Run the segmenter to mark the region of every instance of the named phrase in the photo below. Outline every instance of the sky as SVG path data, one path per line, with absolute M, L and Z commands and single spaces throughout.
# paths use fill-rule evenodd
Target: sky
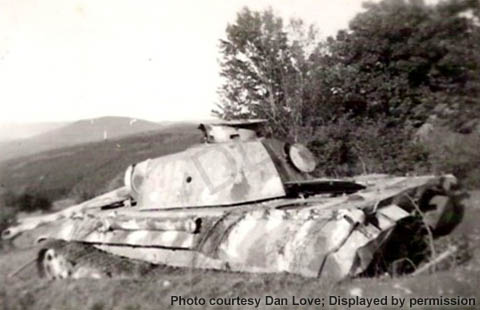
M 257 10 L 272 7 L 275 13 L 286 19 L 298 17 L 309 23 L 315 23 L 323 36 L 334 35 L 338 29 L 347 28 L 349 21 L 362 9 L 361 0 L 140 0 L 0 0 L 0 123 L 70 121 L 105 116 L 126 116 L 156 121 L 174 121 L 207 119 L 212 117 L 210 112 L 219 101 L 217 90 L 220 85 L 218 60 L 221 56 L 218 47 L 219 39 L 225 37 L 225 29 L 228 23 L 234 23 L 237 12 L 244 6 Z

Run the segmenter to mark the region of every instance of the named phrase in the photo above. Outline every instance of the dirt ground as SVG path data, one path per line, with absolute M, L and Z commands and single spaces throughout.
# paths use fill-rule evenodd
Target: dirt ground
M 480 224 L 480 190 L 471 193 L 463 222 L 444 241 L 445 245 L 459 239 L 468 239 L 471 258 L 464 263 L 430 274 L 393 278 L 387 275 L 376 278 L 361 278 L 343 281 L 342 283 L 327 283 L 321 279 L 312 279 L 286 274 L 257 274 L 233 273 L 160 267 L 141 277 L 122 279 L 101 279 L 63 280 L 51 281 L 37 278 L 35 267 L 30 267 L 11 279 L 7 275 L 36 255 L 37 248 L 9 250 L 0 254 L 0 309 L 87 309 L 91 310 L 114 309 L 130 310 L 139 309 L 202 309 L 206 308 L 227 309 L 255 309 L 255 305 L 211 306 L 209 302 L 239 302 L 239 298 L 260 298 L 259 309 L 348 309 L 348 304 L 337 304 L 342 301 L 348 303 L 348 298 L 365 297 L 388 298 L 388 306 L 370 305 L 369 309 L 480 309 Z M 475 297 L 475 306 L 433 306 L 413 305 L 409 302 L 422 302 L 426 298 L 441 298 Z M 177 296 L 199 302 L 203 297 L 207 305 L 181 305 L 171 302 Z M 405 304 L 392 306 L 391 302 L 393 297 L 398 299 L 404 298 Z M 283 301 L 288 303 L 283 305 L 268 305 L 269 301 Z M 314 297 L 318 298 L 319 305 L 308 305 Z M 353 308 L 367 308 L 367 305 Z

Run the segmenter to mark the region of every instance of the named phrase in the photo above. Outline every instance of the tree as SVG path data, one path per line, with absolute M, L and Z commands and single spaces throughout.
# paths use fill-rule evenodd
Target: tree
M 221 97 L 221 101 L 214 113 L 224 119 L 253 118 L 264 118 L 268 120 L 270 130 L 278 136 L 282 136 L 296 141 L 300 139 L 302 129 L 311 128 L 318 115 L 311 110 L 319 106 L 318 99 L 319 87 L 323 84 L 314 82 L 318 75 L 314 71 L 315 67 L 311 64 L 316 55 L 320 53 L 320 49 L 317 44 L 316 31 L 312 26 L 307 29 L 301 20 L 292 20 L 289 25 L 290 36 L 281 18 L 275 16 L 271 9 L 261 12 L 253 12 L 245 7 L 237 16 L 236 22 L 228 26 L 226 30 L 227 38 L 220 41 L 220 48 L 223 55 L 221 62 L 221 72 L 224 82 L 219 91 Z
M 365 3 L 366 11 L 356 16 L 350 23 L 349 30 L 339 32 L 335 40 L 330 39 L 330 64 L 335 65 L 342 74 L 333 84 L 346 108 L 367 117 L 386 117 L 396 124 L 403 124 L 406 120 L 418 125 L 424 122 L 435 109 L 443 111 L 447 107 L 457 112 L 466 108 L 480 116 L 478 106 L 478 94 L 480 94 L 480 59 L 478 53 L 474 52 L 480 48 L 479 32 L 480 28 L 473 18 L 467 18 L 461 14 L 470 10 L 478 15 L 478 0 L 454 0 L 442 2 L 436 5 L 426 5 L 422 0 L 385 0 L 378 3 Z

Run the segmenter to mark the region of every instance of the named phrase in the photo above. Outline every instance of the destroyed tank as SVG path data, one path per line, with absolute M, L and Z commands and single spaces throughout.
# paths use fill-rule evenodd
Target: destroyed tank
M 259 128 L 264 122 L 260 120 L 251 120 L 199 125 L 204 134 L 205 143 L 193 146 L 181 152 L 143 161 L 127 168 L 123 187 L 55 213 L 23 219 L 2 233 L 4 239 L 14 238 L 23 232 L 44 227 L 36 242 L 47 240 L 61 240 L 91 245 L 101 250 L 124 257 L 172 266 L 261 273 L 284 272 L 311 277 L 327 278 L 334 281 L 363 274 L 382 257 L 392 257 L 392 253 L 384 253 L 400 247 L 399 242 L 407 242 L 420 234 L 439 236 L 449 233 L 461 219 L 464 210 L 456 197 L 458 193 L 456 178 L 452 175 L 432 176 L 417 176 L 363 175 L 346 179 L 316 178 L 311 175 L 316 165 L 314 155 L 304 146 L 259 136 Z M 75 273 L 60 266 L 58 254 L 46 244 L 38 253 L 37 263 L 40 273 L 53 278 L 74 277 Z M 424 228 L 416 230 L 405 229 L 419 219 Z

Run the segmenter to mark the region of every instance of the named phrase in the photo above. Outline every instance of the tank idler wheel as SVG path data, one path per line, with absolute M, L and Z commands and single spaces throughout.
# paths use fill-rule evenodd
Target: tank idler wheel
M 60 279 L 64 279 L 68 278 L 72 276 L 73 268 L 73 264 L 70 262 L 68 260 L 64 253 L 62 253 L 61 249 L 64 245 L 62 241 L 48 241 L 45 245 L 39 252 L 37 258 L 37 270 L 40 277 L 44 277 L 51 280 Z

